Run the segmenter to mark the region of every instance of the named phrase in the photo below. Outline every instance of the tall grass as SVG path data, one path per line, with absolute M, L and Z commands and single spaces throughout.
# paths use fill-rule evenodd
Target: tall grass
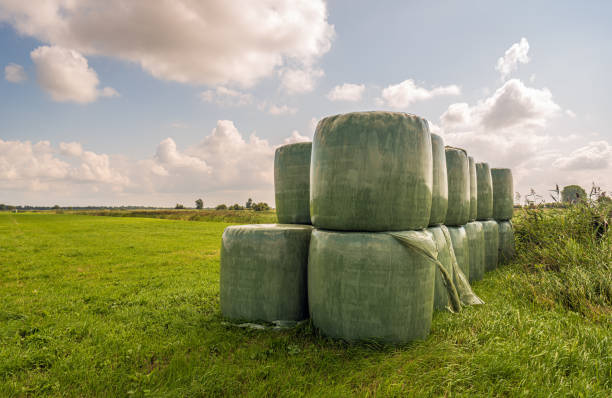
M 603 226 L 609 215 L 610 208 L 608 204 L 596 203 L 581 203 L 565 209 L 546 210 L 542 208 L 523 209 L 515 219 L 515 233 L 517 248 L 517 261 L 525 269 L 522 275 L 523 283 L 517 283 L 517 288 L 522 289 L 532 300 L 550 307 L 560 306 L 593 319 L 608 319 L 612 311 L 612 242 L 611 233 Z

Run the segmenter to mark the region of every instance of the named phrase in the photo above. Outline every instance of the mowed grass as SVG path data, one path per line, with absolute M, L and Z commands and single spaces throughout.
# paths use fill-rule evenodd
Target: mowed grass
M 562 396 L 609 397 L 612 393 L 612 323 L 609 318 L 589 318 L 560 306 L 542 306 L 526 293 L 523 266 L 510 265 L 490 273 L 473 287 L 487 305 L 469 308 L 459 314 L 436 312 L 429 339 L 399 347 L 370 344 L 349 344 L 320 337 L 308 324 L 286 331 L 253 331 L 224 325 L 218 309 L 219 250 L 222 231 L 228 224 L 217 222 L 195 222 L 140 218 L 0 213 L 0 397 L 10 396 L 333 396 Z

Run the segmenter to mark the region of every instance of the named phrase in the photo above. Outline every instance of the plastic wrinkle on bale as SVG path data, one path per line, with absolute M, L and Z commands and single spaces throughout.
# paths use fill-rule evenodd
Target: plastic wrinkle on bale
M 416 116 L 403 113 L 383 112 L 357 112 L 323 118 L 318 124 L 313 141 L 312 153 L 310 202 L 312 223 L 317 228 L 346 231 L 387 231 L 420 229 L 428 227 L 432 202 L 432 144 L 427 121 Z
M 274 164 L 274 179 L 276 210 L 278 222 L 282 224 L 310 224 L 310 167 L 312 143 L 297 143 L 282 146 L 276 149 Z
M 435 134 L 431 134 L 432 146 L 433 176 L 432 202 L 429 226 L 436 226 L 444 223 L 448 208 L 448 185 L 446 159 L 444 144 L 443 138 Z
M 452 245 L 448 245 L 444 234 L 440 226 L 435 227 L 430 227 L 425 230 L 428 233 L 435 244 L 437 252 L 437 260 L 431 256 L 433 261 L 437 261 L 436 265 L 444 269 L 436 269 L 434 293 L 434 310 L 439 310 L 447 308 L 450 304 L 449 290 L 449 283 L 453 284 L 453 271 L 451 255 Z M 401 239 L 401 237 L 396 236 L 396 238 Z
M 298 321 L 308 318 L 307 291 L 306 281 L 307 275 L 308 253 L 312 227 L 307 225 L 287 224 L 255 224 L 253 225 L 231 226 L 226 228 L 222 237 L 220 277 L 220 305 L 223 316 L 233 320 L 274 322 L 279 321 Z

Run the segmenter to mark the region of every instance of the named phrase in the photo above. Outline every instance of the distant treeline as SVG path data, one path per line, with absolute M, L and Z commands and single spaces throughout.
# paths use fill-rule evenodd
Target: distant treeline
M 19 205 L 17 206 L 4 204 L 0 204 L 0 211 L 14 211 L 12 210 L 22 211 L 55 210 L 61 209 L 68 210 L 145 210 L 164 209 L 168 208 L 155 207 L 137 206 L 76 206 L 62 207 L 58 205 L 50 206 L 36 206 L 24 205 L 26 206 Z

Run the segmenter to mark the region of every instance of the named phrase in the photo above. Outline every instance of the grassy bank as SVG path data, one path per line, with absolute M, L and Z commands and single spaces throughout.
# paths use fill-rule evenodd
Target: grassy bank
M 76 211 L 60 211 L 63 213 L 83 215 L 119 217 L 153 218 L 162 219 L 192 221 L 203 221 L 244 224 L 261 223 L 276 223 L 277 221 L 275 210 L 262 211 L 242 210 L 194 210 L 172 209 L 170 210 L 98 210 Z
M 435 313 L 431 335 L 427 340 L 400 347 L 361 344 L 351 345 L 318 336 L 309 325 L 281 332 L 243 330 L 222 325 L 218 305 L 219 252 L 220 236 L 227 222 L 189 222 L 137 217 L 92 217 L 75 215 L 1 214 L 0 219 L 0 396 L 387 396 L 573 396 L 608 397 L 612 391 L 612 322 L 608 302 L 589 293 L 585 298 L 598 312 L 573 309 L 552 293 L 564 291 L 564 276 L 549 290 L 538 288 L 554 270 L 530 266 L 526 228 L 529 224 L 516 223 L 520 238 L 518 262 L 487 274 L 473 289 L 487 303 L 455 315 L 443 312 Z

